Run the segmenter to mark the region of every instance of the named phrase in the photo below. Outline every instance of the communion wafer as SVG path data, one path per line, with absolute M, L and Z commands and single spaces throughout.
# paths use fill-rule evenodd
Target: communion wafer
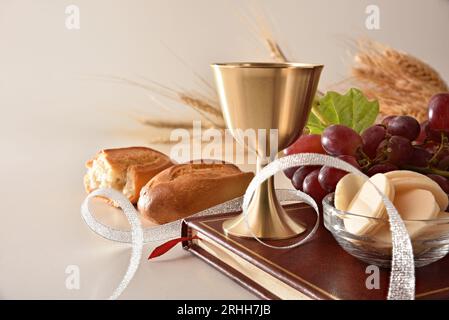
M 430 191 L 421 189 L 412 189 L 410 190 L 406 190 L 395 194 L 394 204 L 405 224 L 409 236 L 413 239 L 420 235 L 428 227 L 426 222 L 420 220 L 425 220 L 437 218 L 440 212 L 439 206 L 435 200 L 434 196 Z M 384 244 L 391 245 L 391 233 L 389 229 L 389 224 L 384 224 L 375 234 L 373 238 L 377 240 L 380 244 Z
M 381 196 L 375 187 L 381 192 L 387 196 L 390 200 L 394 199 L 395 190 L 390 181 L 384 174 L 380 173 L 373 176 L 369 179 L 372 183 L 372 184 L 368 181 L 364 182 L 364 183 L 349 205 L 347 211 L 350 213 L 362 216 L 362 217 L 351 216 L 345 219 L 345 227 L 350 232 L 357 235 L 364 235 L 369 234 L 379 228 L 379 224 L 374 220 L 369 218 L 383 218 L 386 214 L 385 207 Z
M 389 178 L 395 190 L 399 193 L 407 190 L 418 189 L 422 189 L 430 191 L 434 196 L 436 201 L 439 205 L 441 210 L 445 210 L 449 203 L 448 197 L 438 184 L 431 179 L 423 175 L 418 176 L 412 175 L 399 177 Z
M 439 206 L 432 192 L 427 190 L 421 189 L 409 189 L 411 190 L 400 191 L 402 192 L 396 191 L 396 195 L 394 200 L 394 204 L 400 215 L 403 220 L 424 220 L 433 219 L 437 217 L 440 212 Z
M 334 205 L 336 209 L 343 211 L 347 210 L 351 202 L 354 198 L 365 182 L 364 178 L 360 176 L 355 174 L 349 173 L 342 178 L 339 182 L 336 187 L 334 199 Z

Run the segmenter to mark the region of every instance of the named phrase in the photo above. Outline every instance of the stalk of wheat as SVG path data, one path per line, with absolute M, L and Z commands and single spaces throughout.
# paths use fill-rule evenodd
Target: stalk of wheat
M 118 76 L 110 75 L 101 75 L 94 78 L 123 84 L 140 88 L 146 91 L 151 97 L 153 101 L 160 105 L 164 104 L 157 98 L 160 96 L 190 109 L 196 112 L 198 116 L 190 121 L 156 119 L 139 116 L 134 118 L 143 125 L 158 129 L 175 129 L 180 128 L 188 130 L 192 130 L 192 120 L 201 120 L 201 125 L 202 129 L 214 128 L 220 130 L 225 130 L 224 119 L 217 100 L 215 96 L 210 98 L 200 93 L 174 89 L 163 85 L 157 82 L 149 80 L 145 81 L 139 81 Z M 167 136 L 161 135 L 151 139 L 150 143 L 167 144 L 173 143 Z
M 427 118 L 427 105 L 431 96 L 437 93 L 448 91 L 448 86 L 438 73 L 431 66 L 411 55 L 397 50 L 387 46 L 367 39 L 358 40 L 358 52 L 354 55 L 355 62 L 351 70 L 352 76 L 350 80 L 351 84 L 361 89 L 368 97 L 379 100 L 380 106 L 380 110 L 383 115 L 399 115 L 404 114 L 411 115 L 422 121 Z

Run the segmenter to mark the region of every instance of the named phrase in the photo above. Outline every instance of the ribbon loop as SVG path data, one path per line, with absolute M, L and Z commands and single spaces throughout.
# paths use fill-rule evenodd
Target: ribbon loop
M 138 268 L 142 256 L 143 240 L 143 232 L 139 216 L 133 205 L 130 202 L 123 194 L 113 189 L 109 189 L 101 188 L 103 189 L 98 189 L 90 193 L 85 199 L 81 207 L 82 215 L 86 222 L 89 226 L 93 223 L 97 222 L 90 213 L 89 206 L 90 202 L 93 198 L 98 196 L 105 197 L 112 200 L 120 206 L 126 216 L 127 219 L 131 226 L 131 233 L 132 251 L 129 264 L 125 274 L 120 283 L 109 298 L 111 300 L 117 299 L 124 291 L 133 277 Z M 107 231 L 107 227 L 100 225 L 104 227 Z

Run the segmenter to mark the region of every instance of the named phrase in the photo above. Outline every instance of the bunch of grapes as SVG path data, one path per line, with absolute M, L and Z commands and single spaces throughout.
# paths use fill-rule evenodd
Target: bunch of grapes
M 332 125 L 326 128 L 321 135 L 313 134 L 302 135 L 296 142 L 283 152 L 287 155 L 301 153 L 316 153 L 332 155 L 351 164 L 369 176 L 379 173 L 383 173 L 395 170 L 412 170 L 425 174 L 438 183 L 443 190 L 449 195 L 449 93 L 441 93 L 432 97 L 429 103 L 428 120 L 420 124 L 416 119 L 410 116 L 389 116 L 384 119 L 381 124 L 374 125 L 363 131 L 361 135 L 352 129 L 343 125 Z M 308 193 L 320 204 L 325 195 L 334 191 L 338 181 L 348 172 L 325 166 L 301 166 L 286 170 L 285 175 L 289 178 L 296 189 Z

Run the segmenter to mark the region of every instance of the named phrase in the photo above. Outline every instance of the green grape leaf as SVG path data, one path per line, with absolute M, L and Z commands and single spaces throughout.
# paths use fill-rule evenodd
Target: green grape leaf
M 309 116 L 308 120 L 307 125 L 306 125 L 309 130 L 311 134 L 320 134 L 325 128 L 325 127 L 318 117 L 313 113 L 313 110 L 317 108 L 319 104 L 319 103 L 318 99 L 315 99 L 312 106 L 312 111 Z
M 324 96 L 314 103 L 306 126 L 311 134 L 321 134 L 326 127 L 335 124 L 341 124 L 349 127 L 360 133 L 365 129 L 371 126 L 375 121 L 379 113 L 379 105 L 377 101 L 369 101 L 359 89 L 351 88 L 347 93 L 343 95 L 336 92 L 330 91 Z

